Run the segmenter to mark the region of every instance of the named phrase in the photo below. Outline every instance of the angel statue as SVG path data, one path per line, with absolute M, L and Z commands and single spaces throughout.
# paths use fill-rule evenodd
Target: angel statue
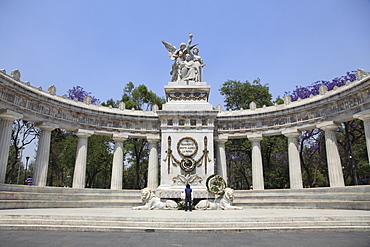
M 183 43 L 180 44 L 180 48 L 178 49 L 173 45 L 165 41 L 161 41 L 164 45 L 167 50 L 168 50 L 168 54 L 171 60 L 174 60 L 170 74 L 172 76 L 171 80 L 172 82 L 185 81 L 201 81 L 201 69 L 204 65 L 202 59 L 198 55 L 199 49 L 195 46 L 199 44 L 191 45 L 193 36 L 192 32 L 189 35 L 189 39 L 187 44 Z M 194 53 L 192 50 L 194 47 Z

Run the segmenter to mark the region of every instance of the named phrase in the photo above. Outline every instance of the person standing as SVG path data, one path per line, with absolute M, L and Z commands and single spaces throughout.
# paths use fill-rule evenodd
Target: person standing
M 193 197 L 192 193 L 192 189 L 191 189 L 189 184 L 187 184 L 185 190 L 185 211 L 190 210 L 188 211 L 192 211 L 192 201 Z

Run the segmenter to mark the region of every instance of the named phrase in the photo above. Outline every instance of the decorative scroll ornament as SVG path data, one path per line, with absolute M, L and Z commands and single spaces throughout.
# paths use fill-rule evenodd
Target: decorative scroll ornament
M 207 174 L 207 163 L 211 161 L 207 147 L 208 146 L 207 137 L 204 137 L 204 148 L 203 153 L 199 159 L 195 160 L 191 157 L 196 154 L 198 150 L 198 145 L 197 141 L 193 138 L 189 137 L 185 137 L 179 140 L 177 144 L 177 149 L 178 153 L 182 156 L 181 160 L 176 159 L 172 152 L 171 145 L 172 141 L 170 135 L 168 138 L 168 148 L 166 152 L 166 157 L 162 160 L 167 162 L 167 166 L 168 174 L 170 174 L 171 164 L 176 167 L 180 166 L 182 170 L 188 173 L 194 171 L 195 167 L 199 167 L 203 165 L 203 160 L 204 158 L 205 171 Z
M 204 178 L 197 174 L 190 174 L 184 175 L 178 174 L 177 176 L 173 178 L 173 182 L 178 185 L 189 184 L 193 186 L 195 186 L 201 183 L 203 179 Z
M 224 179 L 220 176 L 215 174 L 207 178 L 206 182 L 207 190 L 212 193 L 218 195 L 222 195 L 224 192 L 225 187 L 226 189 L 226 183 Z

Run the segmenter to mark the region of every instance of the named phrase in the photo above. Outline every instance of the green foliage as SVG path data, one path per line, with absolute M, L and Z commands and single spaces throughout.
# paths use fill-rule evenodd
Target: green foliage
M 112 170 L 113 154 L 112 141 L 111 137 L 107 136 L 95 135 L 91 135 L 88 140 L 87 160 L 86 183 L 86 187 L 97 188 L 110 188 L 111 176 Z
M 23 164 L 24 166 L 23 160 L 21 160 L 22 156 L 22 150 L 34 140 L 38 138 L 39 134 L 39 129 L 34 126 L 34 123 L 20 119 L 13 121 L 11 140 L 9 155 L 8 163 L 6 173 L 6 182 L 10 184 L 19 182 L 19 184 L 23 184 L 24 175 L 25 170 Z M 20 175 L 23 175 L 18 178 L 18 171 L 20 171 Z
M 114 100 L 112 97 L 110 100 L 109 98 L 106 102 L 102 102 L 101 105 L 104 106 L 108 107 L 111 106 L 114 108 L 118 108 L 119 102 L 118 100 Z
M 133 108 L 137 110 L 144 110 L 149 111 L 152 109 L 152 105 L 158 105 L 161 110 L 161 105 L 165 103 L 165 99 L 159 97 L 154 93 L 148 89 L 145 85 L 139 85 L 139 86 L 135 88 L 134 84 L 132 82 L 128 82 L 123 91 L 124 93 L 121 100 L 123 102 L 126 104 L 126 109 L 131 109 Z
M 129 166 L 127 170 L 127 176 L 124 176 L 124 180 L 125 188 L 130 188 L 141 189 L 147 186 L 147 171 L 149 155 L 149 144 L 146 139 L 129 138 L 125 143 L 124 148 L 127 153 L 127 162 Z
M 249 109 L 249 104 L 254 101 L 258 107 L 263 107 L 263 105 L 270 106 L 272 105 L 271 98 L 272 100 L 272 96 L 269 92 L 268 84 L 262 85 L 261 86 L 260 79 L 256 79 L 251 83 L 247 81 L 243 82 L 231 80 L 226 81 L 219 90 L 221 95 L 225 96 L 224 97 L 225 106 L 227 110 L 231 109 L 233 110 L 237 110 L 241 108 L 245 109 Z
M 278 189 L 285 188 L 289 187 L 289 162 L 287 150 L 288 150 L 287 139 L 284 135 L 280 135 L 278 136 L 272 136 L 264 137 L 261 143 L 261 149 L 263 161 L 264 171 L 264 184 L 266 189 Z
M 72 182 L 75 163 L 77 146 L 78 139 L 73 132 L 68 131 L 61 129 L 56 129 L 51 132 L 51 141 L 49 161 L 48 179 L 47 180 L 49 186 L 64 187 L 72 187 Z
M 124 143 L 124 149 L 127 154 L 127 159 L 128 167 L 125 171 L 124 180 L 125 188 L 133 188 L 138 189 L 146 187 L 147 183 L 147 171 L 149 155 L 149 144 L 146 139 L 130 138 Z M 123 91 L 124 93 L 122 97 L 121 101 L 125 103 L 127 109 L 145 110 L 150 111 L 153 105 L 158 105 L 160 110 L 165 102 L 165 99 L 159 97 L 154 93 L 148 89 L 145 85 L 139 85 L 137 88 L 132 82 L 128 82 L 125 87 Z

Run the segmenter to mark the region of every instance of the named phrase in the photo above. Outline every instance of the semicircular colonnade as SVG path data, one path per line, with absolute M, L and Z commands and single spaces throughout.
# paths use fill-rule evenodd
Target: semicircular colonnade
M 34 184 L 40 186 L 46 186 L 47 171 L 49 156 L 51 130 L 58 128 L 74 131 L 78 138 L 78 143 L 73 182 L 73 188 L 84 188 L 85 182 L 87 146 L 87 139 L 93 134 L 111 136 L 115 143 L 112 171 L 111 189 L 122 189 L 123 151 L 123 142 L 128 138 L 146 138 L 150 144 L 150 152 L 148 170 L 148 186 L 155 190 L 158 185 L 158 144 L 161 139 L 161 129 L 166 128 L 168 122 L 159 120 L 161 111 L 154 105 L 152 111 L 127 110 L 122 102 L 118 108 L 114 108 L 91 104 L 91 100 L 87 97 L 84 102 L 68 99 L 64 96 L 57 96 L 55 86 L 51 86 L 45 91 L 20 80 L 20 72 L 14 69 L 9 76 L 4 70 L 0 70 L 0 183 L 4 183 L 9 152 L 9 147 L 12 123 L 16 118 L 34 122 L 41 130 L 35 163 Z M 348 82 L 345 86 L 337 87 L 330 91 L 324 86 L 320 89 L 320 95 L 292 102 L 289 96 L 284 97 L 284 104 L 257 108 L 252 103 L 248 110 L 224 111 L 220 105 L 210 112 L 217 117 L 207 122 L 207 128 L 213 128 L 214 140 L 217 144 L 217 157 L 216 172 L 226 180 L 226 166 L 225 143 L 228 139 L 247 138 L 252 142 L 252 177 L 254 190 L 264 190 L 262 160 L 260 142 L 265 136 L 284 135 L 288 138 L 290 188 L 303 188 L 298 146 L 298 137 L 302 131 L 315 128 L 319 128 L 325 131 L 325 136 L 330 187 L 344 187 L 344 181 L 335 132 L 339 124 L 356 118 L 364 121 L 367 149 L 370 155 L 370 76 L 365 73 L 357 73 L 357 79 L 353 82 Z M 193 114 L 201 116 L 203 112 L 199 111 Z

